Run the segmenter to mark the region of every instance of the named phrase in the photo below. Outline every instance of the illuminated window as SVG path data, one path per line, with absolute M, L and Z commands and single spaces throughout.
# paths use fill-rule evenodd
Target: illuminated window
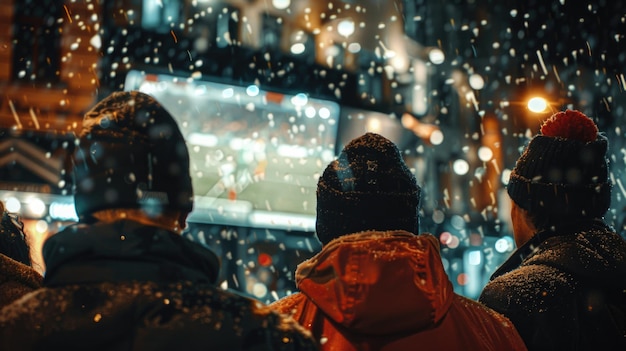
M 159 32 L 169 32 L 173 23 L 178 23 L 180 18 L 180 0 L 164 0 L 160 1 L 148 0 L 143 0 L 143 4 L 141 22 L 142 28 L 153 30 Z
M 196 41 L 195 45 L 196 49 L 205 48 L 197 51 L 203 52 L 210 48 L 225 48 L 236 44 L 240 41 L 239 34 L 239 26 L 238 19 L 240 16 L 238 8 L 227 6 L 213 6 L 210 11 L 206 11 L 194 21 L 194 25 L 190 29 L 189 35 L 193 37 Z M 198 7 L 193 11 L 199 11 Z
M 12 78 L 16 80 L 36 81 L 49 83 L 59 81 L 60 60 L 60 30 L 62 14 L 62 1 L 48 0 L 35 1 L 31 0 L 15 1 L 15 15 L 13 35 L 13 61 Z
M 367 98 L 370 102 L 375 103 L 382 101 L 383 97 L 383 79 L 382 75 L 384 74 L 383 68 L 384 64 L 373 52 L 362 51 L 359 55 L 359 60 L 360 72 L 358 82 L 358 92 L 361 97 L 367 96 Z
M 283 26 L 280 17 L 275 16 L 265 13 L 262 19 L 262 47 L 272 50 L 278 50 L 280 46 L 281 35 L 283 30 Z
M 327 64 L 331 67 L 338 68 L 342 67 L 345 61 L 345 50 L 342 45 L 338 44 L 333 44 L 326 49 Z

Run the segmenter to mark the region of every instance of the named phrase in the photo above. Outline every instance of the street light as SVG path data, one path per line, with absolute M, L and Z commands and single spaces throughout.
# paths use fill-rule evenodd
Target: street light
M 443 51 L 441 49 L 437 48 L 431 48 L 428 53 L 429 60 L 433 63 L 433 64 L 438 65 L 444 62 L 445 60 L 445 55 Z
M 289 0 L 273 0 L 272 3 L 273 6 L 277 9 L 282 10 L 286 9 L 291 5 L 291 1 Z
M 453 162 L 453 168 L 454 172 L 458 175 L 464 175 L 468 173 L 469 171 L 469 165 L 467 161 L 463 159 L 458 159 Z
M 401 118 L 401 123 L 403 127 L 407 129 L 412 131 L 413 133 L 424 141 L 431 145 L 438 145 L 442 143 L 444 139 L 443 133 L 437 125 L 423 122 L 413 116 L 412 114 L 405 112 Z
M 537 113 L 545 112 L 548 107 L 548 104 L 547 100 L 541 97 L 532 97 L 532 98 L 528 100 L 527 105 L 528 109 L 532 112 Z
M 338 33 L 343 36 L 347 38 L 355 32 L 355 22 L 350 19 L 343 19 L 338 23 L 337 28 Z

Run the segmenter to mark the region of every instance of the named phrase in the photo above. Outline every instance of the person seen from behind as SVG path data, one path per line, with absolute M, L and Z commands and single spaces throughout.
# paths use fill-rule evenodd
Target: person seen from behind
M 367 133 L 348 143 L 337 158 L 329 164 L 318 181 L 316 233 L 322 244 L 321 252 L 299 265 L 296 270 L 297 292 L 272 303 L 270 307 L 294 317 L 301 325 L 310 330 L 322 350 L 502 350 L 526 350 L 523 342 L 509 320 L 476 302 L 456 294 L 444 270 L 439 251 L 438 240 L 431 234 L 418 234 L 421 190 L 395 144 L 379 134 Z
M 193 207 L 193 190 L 189 171 L 190 161 L 185 141 L 171 115 L 151 96 L 135 91 L 113 93 L 98 103 L 85 115 L 73 157 L 74 201 L 79 221 L 49 238 L 44 244 L 43 255 L 46 266 L 44 287 L 0 311 L 0 350 L 7 350 L 266 350 L 315 350 L 315 344 L 308 333 L 293 321 L 252 300 L 216 287 L 220 261 L 212 251 L 183 237 L 187 217 Z
M 5 207 L 4 203 L 0 202 L 0 213 L 1 217 L 0 226 L 0 308 L 16 300 L 29 292 L 41 287 L 43 278 L 39 272 L 33 268 L 30 253 L 30 249 L 26 235 L 23 229 L 23 224 L 17 215 L 8 212 Z
M 576 109 L 556 113 L 543 123 L 539 133 L 528 144 L 512 171 L 507 189 L 512 201 L 511 219 L 517 250 L 495 271 L 479 297 L 479 301 L 508 317 L 515 325 L 530 350 L 626 350 L 626 242 L 602 219 L 610 206 L 611 188 L 607 155 L 608 141 L 599 131 L 594 121 Z

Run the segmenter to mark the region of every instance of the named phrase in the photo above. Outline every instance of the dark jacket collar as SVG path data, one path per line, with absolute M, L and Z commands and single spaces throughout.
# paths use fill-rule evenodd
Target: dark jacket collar
M 492 275 L 490 281 L 519 267 L 526 259 L 530 257 L 538 251 L 541 244 L 551 238 L 563 236 L 571 236 L 580 233 L 587 232 L 593 230 L 606 231 L 610 231 L 610 227 L 600 220 L 587 220 L 583 221 L 575 221 L 571 223 L 562 224 L 553 228 L 540 230 L 529 240 L 515 251 Z
M 68 227 L 50 238 L 44 244 L 43 255 L 46 266 L 44 284 L 48 286 L 109 281 L 144 281 L 169 282 L 185 280 L 197 282 L 216 283 L 219 270 L 219 260 L 213 252 L 199 244 L 190 241 L 173 232 L 156 227 L 148 226 L 129 220 L 122 220 L 111 223 L 96 223 L 92 225 L 79 224 Z

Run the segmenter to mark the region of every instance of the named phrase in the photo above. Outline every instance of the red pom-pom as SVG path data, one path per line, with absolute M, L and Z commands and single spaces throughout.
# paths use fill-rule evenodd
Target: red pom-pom
M 544 136 L 557 137 L 579 140 L 583 142 L 590 142 L 596 140 L 598 132 L 598 129 L 595 123 L 587 116 L 579 111 L 569 109 L 565 111 L 556 113 L 543 123 L 541 127 L 541 132 Z

